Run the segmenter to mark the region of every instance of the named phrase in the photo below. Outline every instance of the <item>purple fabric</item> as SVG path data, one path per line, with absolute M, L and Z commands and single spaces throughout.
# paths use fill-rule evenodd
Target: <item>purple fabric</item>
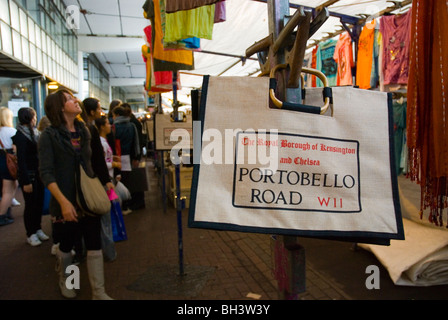
M 225 1 L 220 1 L 215 4 L 215 14 L 214 23 L 217 23 L 226 21 L 226 12 Z

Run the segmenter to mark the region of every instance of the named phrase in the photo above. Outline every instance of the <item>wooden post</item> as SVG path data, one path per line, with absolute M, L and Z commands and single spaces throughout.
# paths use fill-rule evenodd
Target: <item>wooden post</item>
M 275 245 L 273 246 L 274 256 L 274 273 L 278 282 L 279 295 L 282 299 L 289 300 L 296 300 L 299 293 L 304 292 L 306 287 L 305 278 L 305 251 L 303 247 L 299 245 L 297 237 L 289 236 L 277 236 L 271 238 Z M 273 44 L 277 38 L 280 32 L 287 22 L 287 16 L 289 16 L 289 0 L 268 0 L 269 33 L 273 35 Z M 301 85 L 297 88 L 287 88 L 288 76 L 288 72 L 284 70 L 276 76 L 277 80 L 277 95 L 281 101 L 285 101 L 299 103 L 301 102 Z M 270 65 L 272 69 L 275 65 L 285 63 L 285 57 L 284 50 L 280 49 L 275 55 L 269 57 Z

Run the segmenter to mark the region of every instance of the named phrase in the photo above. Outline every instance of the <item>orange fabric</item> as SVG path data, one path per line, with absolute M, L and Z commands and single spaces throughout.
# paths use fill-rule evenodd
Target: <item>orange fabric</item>
M 145 89 L 148 93 L 150 95 L 158 93 L 167 92 L 172 91 L 172 71 L 160 71 L 154 72 L 152 66 L 152 58 L 149 47 L 143 44 L 142 49 L 142 55 L 144 60 L 146 64 L 146 70 Z
M 317 63 L 317 55 L 318 45 L 316 45 L 312 51 L 312 59 L 311 68 L 316 69 Z M 317 80 L 316 76 L 312 75 L 310 75 L 312 78 L 312 87 L 316 87 L 317 85 Z
M 160 0 L 154 0 L 154 19 L 151 21 L 154 26 L 155 32 L 153 44 L 153 58 L 160 60 L 179 63 L 189 65 L 193 65 L 193 52 L 189 50 L 181 50 L 183 49 L 175 50 L 171 49 L 165 50 L 163 46 L 163 34 L 161 21 L 161 17 Z
M 437 225 L 443 225 L 443 209 L 448 207 L 447 201 L 448 197 L 448 112 L 447 108 L 448 88 L 448 38 L 445 33 L 448 28 L 448 5 L 445 1 L 433 0 L 414 0 L 411 20 L 408 91 L 407 110 L 407 143 L 409 150 L 409 173 L 411 180 L 417 181 L 421 186 L 421 215 L 423 215 L 423 210 L 429 208 L 429 220 Z
M 347 31 L 346 33 L 341 34 L 335 48 L 333 59 L 336 61 L 337 65 L 337 78 L 336 78 L 338 86 L 353 85 L 352 72 L 351 68 L 354 66 L 353 56 L 352 49 L 351 38 Z
M 364 26 L 360 35 L 358 43 L 357 70 L 356 68 L 356 83 L 361 89 L 367 89 L 371 88 L 370 83 L 372 67 L 373 51 L 374 42 L 375 20 L 373 20 Z

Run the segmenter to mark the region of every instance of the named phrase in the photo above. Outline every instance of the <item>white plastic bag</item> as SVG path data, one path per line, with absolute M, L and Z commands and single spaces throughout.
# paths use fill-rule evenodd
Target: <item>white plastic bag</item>
M 122 182 L 118 181 L 117 182 L 115 186 L 115 190 L 121 201 L 126 201 L 131 199 L 131 194 L 127 188 Z

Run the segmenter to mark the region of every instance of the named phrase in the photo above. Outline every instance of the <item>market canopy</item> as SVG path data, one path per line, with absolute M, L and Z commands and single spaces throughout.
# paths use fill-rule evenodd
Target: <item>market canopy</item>
M 66 6 L 77 6 L 81 12 L 78 31 L 79 43 L 79 50 L 95 54 L 109 74 L 111 86 L 136 87 L 142 89 L 146 71 L 140 48 L 145 42 L 143 29 L 151 23 L 143 15 L 144 0 L 111 1 L 107 0 L 90 1 L 86 0 L 63 0 Z M 226 0 L 226 21 L 214 24 L 212 40 L 200 39 L 200 50 L 194 52 L 194 69 L 181 73 L 181 85 L 185 93 L 202 85 L 202 75 L 225 76 L 256 76 L 259 72 L 260 66 L 255 56 L 245 58 L 246 49 L 269 34 L 268 7 L 267 0 Z M 335 37 L 357 23 L 362 23 L 367 19 L 378 17 L 386 12 L 396 13 L 405 12 L 411 6 L 411 0 L 400 0 L 394 1 L 376 0 L 289 0 L 291 16 L 300 5 L 305 10 L 317 12 L 324 6 L 328 9 L 330 16 L 308 41 L 309 48 L 324 39 Z

